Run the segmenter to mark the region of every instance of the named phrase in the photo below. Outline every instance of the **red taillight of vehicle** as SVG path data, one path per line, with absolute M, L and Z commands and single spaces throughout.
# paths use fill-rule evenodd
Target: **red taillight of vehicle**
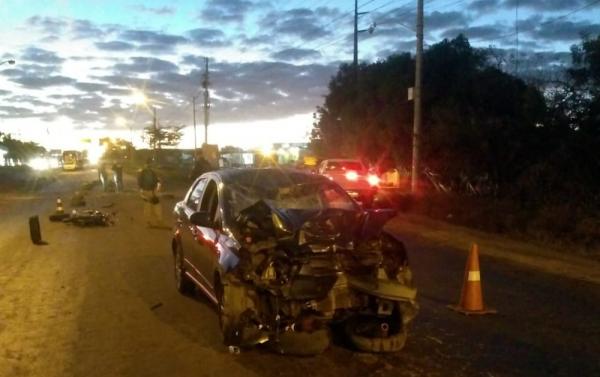
M 377 176 L 373 174 L 369 174 L 367 178 L 368 183 L 372 186 L 376 186 L 379 185 L 380 181 L 380 178 Z
M 353 171 L 347 171 L 345 175 L 346 179 L 350 181 L 354 181 L 358 180 L 358 176 L 357 172 Z

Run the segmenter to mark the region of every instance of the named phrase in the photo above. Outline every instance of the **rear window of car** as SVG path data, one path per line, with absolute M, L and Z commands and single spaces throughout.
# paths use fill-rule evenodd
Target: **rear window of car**
M 326 166 L 326 171 L 363 171 L 364 167 L 361 162 L 357 161 L 329 161 Z

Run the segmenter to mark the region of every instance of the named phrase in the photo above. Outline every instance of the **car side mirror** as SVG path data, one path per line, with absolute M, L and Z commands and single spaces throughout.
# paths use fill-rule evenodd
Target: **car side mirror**
M 210 219 L 209 213 L 206 211 L 201 211 L 197 212 L 194 212 L 190 217 L 190 223 L 194 225 L 208 228 L 212 228 L 214 226 L 214 222 Z

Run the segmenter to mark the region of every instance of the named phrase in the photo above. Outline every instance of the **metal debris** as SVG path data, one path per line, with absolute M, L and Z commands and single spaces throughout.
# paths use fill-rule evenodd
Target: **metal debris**
M 92 226 L 105 226 L 114 225 L 114 221 L 111 215 L 103 213 L 97 210 L 84 210 L 79 212 L 74 209 L 69 215 L 62 219 L 62 222 L 72 224 L 83 227 Z

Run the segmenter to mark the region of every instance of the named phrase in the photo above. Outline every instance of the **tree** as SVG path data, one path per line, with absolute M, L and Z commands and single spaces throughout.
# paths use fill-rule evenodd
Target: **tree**
M 6 148 L 7 152 L 5 156 L 5 165 L 11 164 L 12 165 L 17 165 L 22 164 L 35 157 L 45 152 L 45 148 L 41 147 L 37 143 L 29 142 L 24 142 L 17 139 L 13 139 L 10 134 L 5 134 L 0 132 L 0 145 Z
M 143 140 L 153 149 L 162 149 L 163 146 L 176 146 L 180 141 L 183 134 L 182 132 L 183 126 L 175 127 L 166 127 L 156 128 L 152 126 L 144 127 L 144 131 Z
M 536 88 L 490 65 L 485 50 L 472 48 L 464 36 L 460 35 L 455 39 L 443 41 L 430 47 L 424 54 L 424 114 L 422 132 L 422 153 L 423 165 L 446 177 L 448 181 L 456 181 L 464 177 L 472 179 L 486 175 L 507 190 L 532 159 L 530 147 L 536 142 L 538 124 L 543 123 L 545 111 L 544 97 Z M 391 56 L 383 61 L 359 66 L 358 82 L 355 82 L 352 67 L 344 64 L 329 83 L 329 91 L 322 106 L 317 108 L 311 142 L 314 149 L 323 157 L 335 157 L 346 156 L 364 158 L 376 162 L 391 160 L 408 168 L 411 162 L 412 130 L 412 102 L 407 99 L 407 92 L 414 82 L 414 59 L 407 53 Z
M 99 143 L 105 146 L 105 152 L 103 158 L 111 160 L 111 159 L 115 159 L 119 160 L 125 158 L 129 158 L 132 154 L 134 149 L 133 144 L 129 141 L 120 138 L 114 139 L 108 138 L 100 138 Z

